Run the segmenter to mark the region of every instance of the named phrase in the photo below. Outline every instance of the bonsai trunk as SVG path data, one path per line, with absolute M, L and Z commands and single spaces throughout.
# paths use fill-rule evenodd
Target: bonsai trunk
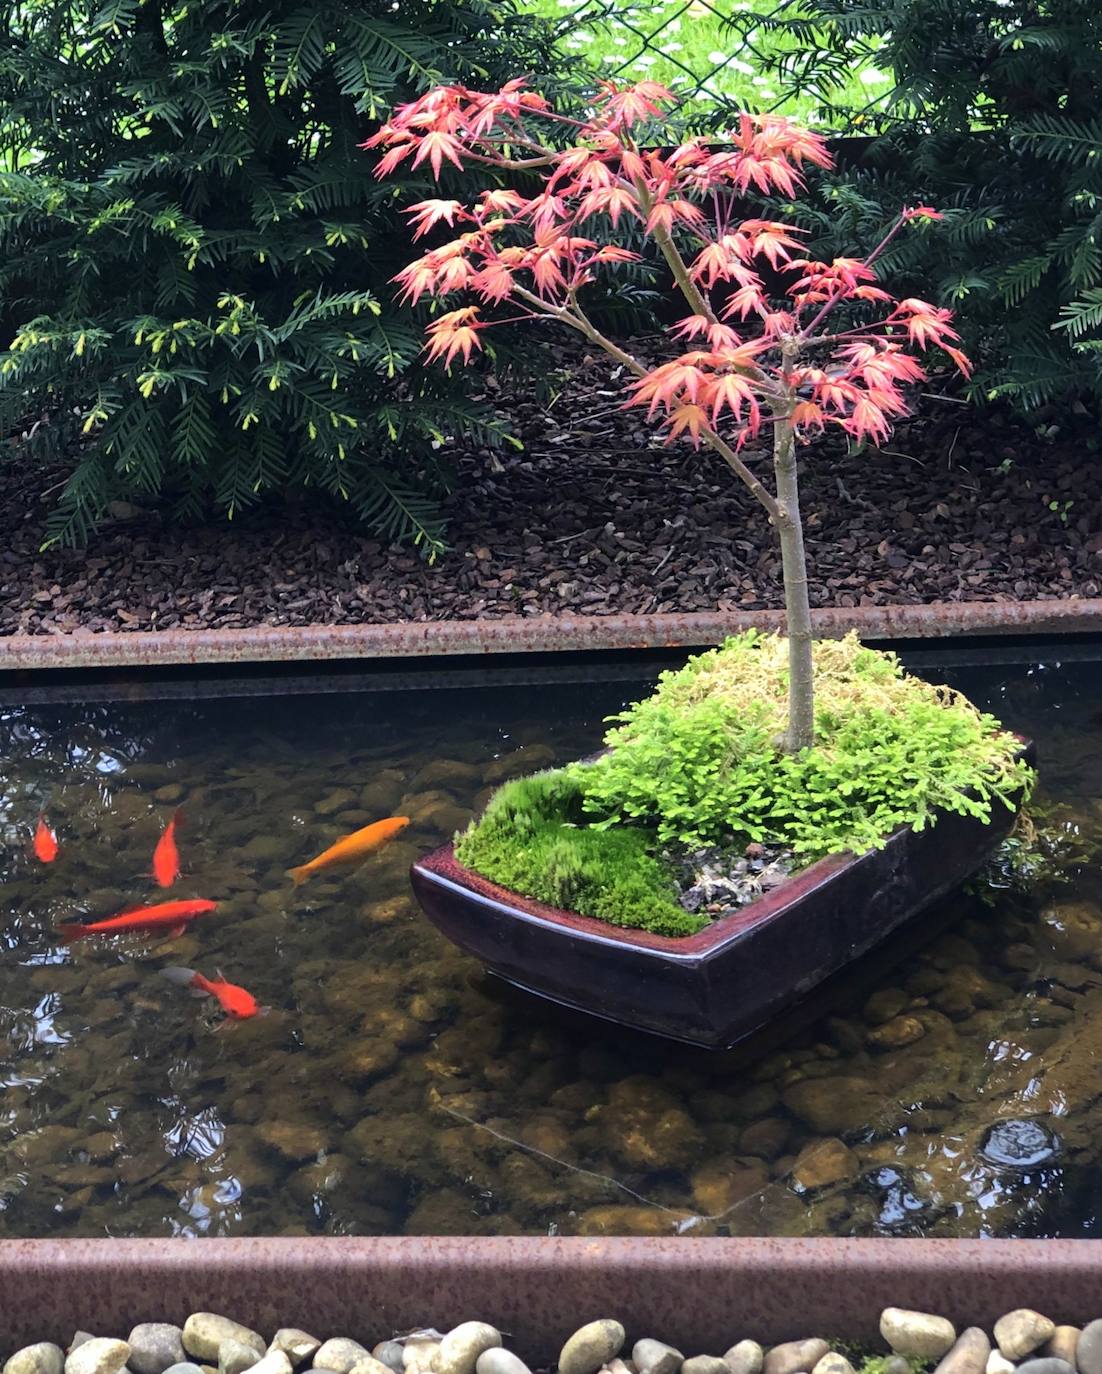
M 808 592 L 808 581 L 799 498 L 795 439 L 789 412 L 775 411 L 774 437 L 774 464 L 777 498 L 782 507 L 778 528 L 782 559 L 789 654 L 789 720 L 786 742 L 787 752 L 796 752 L 813 744 L 813 686 L 812 629 Z

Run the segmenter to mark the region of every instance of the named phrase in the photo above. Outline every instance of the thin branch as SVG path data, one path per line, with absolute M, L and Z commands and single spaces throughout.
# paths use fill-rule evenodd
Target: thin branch
M 551 306 L 523 287 L 515 286 L 514 293 L 534 306 L 538 311 L 576 330 L 640 378 L 649 375 L 649 370 L 640 361 L 613 342 L 594 325 L 577 302 L 576 297 L 572 297 L 570 308 Z M 718 454 L 765 509 L 778 528 L 789 525 L 789 515 L 784 506 L 778 502 L 746 464 L 731 445 L 709 426 L 705 425 L 701 427 L 701 436 L 705 443 Z

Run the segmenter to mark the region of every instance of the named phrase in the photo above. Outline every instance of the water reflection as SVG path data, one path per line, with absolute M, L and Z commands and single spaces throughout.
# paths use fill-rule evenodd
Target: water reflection
M 463 824 L 496 779 L 590 751 L 600 739 L 602 718 L 647 689 L 652 668 L 570 684 L 523 681 L 354 692 L 0 707 L 0 834 L 5 850 L 0 969 L 0 1234 L 657 1233 L 965 1235 L 1097 1233 L 1102 1049 L 1102 680 L 1092 663 L 1005 664 L 940 672 L 1040 744 L 1047 840 L 1024 887 L 1004 864 L 849 975 L 816 1009 L 799 1009 L 752 1044 L 722 1055 L 675 1048 L 562 1014 L 504 990 L 435 934 L 410 902 L 407 864 Z M 182 804 L 180 897 L 217 897 L 220 911 L 178 939 L 60 944 L 56 923 L 150 897 L 149 860 L 164 820 Z M 356 872 L 324 875 L 295 891 L 284 873 L 343 833 L 395 811 L 413 817 L 411 829 Z M 269 1017 L 224 1027 L 212 1008 L 156 976 L 166 963 L 221 971 L 274 1009 Z M 48 869 L 32 862 L 26 839 L 45 806 L 63 847 Z

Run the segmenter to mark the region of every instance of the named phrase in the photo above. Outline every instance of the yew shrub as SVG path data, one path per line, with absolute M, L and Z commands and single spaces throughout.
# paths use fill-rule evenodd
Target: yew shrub
M 881 443 L 908 406 L 905 390 L 927 376 L 917 355 L 938 348 L 963 374 L 969 371 L 948 311 L 918 299 L 896 299 L 877 283 L 876 261 L 905 224 L 939 219 L 929 206 L 904 208 L 882 241 L 863 259 L 841 257 L 825 263 L 802 255 L 799 229 L 783 222 L 737 218 L 734 207 L 750 192 L 799 196 L 805 164 L 831 165 L 823 139 L 777 116 L 743 115 L 722 147 L 697 137 L 663 152 L 643 146 L 672 97 L 657 83 L 605 84 L 586 119 L 571 118 L 516 79 L 493 94 L 444 85 L 399 108 L 364 147 L 383 149 L 375 175 L 427 166 L 438 180 L 446 164 L 481 178 L 483 186 L 470 200 L 428 199 L 409 207 L 417 238 L 457 231 L 397 274 L 403 300 L 451 304 L 456 296 L 471 301 L 439 312 L 427 328 L 430 359 L 469 362 L 489 327 L 522 319 L 558 322 L 607 352 L 631 377 L 625 404 L 640 406 L 671 441 L 682 436 L 717 453 L 753 495 L 777 530 L 782 556 L 789 653 L 788 749 L 795 752 L 813 743 L 812 629 L 798 482 L 798 454 L 829 426 L 838 426 L 855 440 Z M 585 287 L 639 257 L 615 242 L 616 230 L 633 220 L 664 258 L 687 313 L 668 332 L 686 351 L 659 365 L 649 366 L 595 325 L 580 299 Z M 769 489 L 741 456 L 745 443 L 771 430 L 774 481 Z M 529 196 L 502 184 L 501 172 L 539 176 L 539 191 Z

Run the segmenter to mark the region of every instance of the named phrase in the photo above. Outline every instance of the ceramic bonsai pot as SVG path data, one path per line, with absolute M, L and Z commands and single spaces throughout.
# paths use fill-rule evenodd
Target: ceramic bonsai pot
M 706 1047 L 727 1048 L 763 1025 L 968 878 L 1012 828 L 1016 813 L 996 804 L 987 823 L 951 812 L 920 832 L 903 826 L 879 850 L 830 856 L 801 871 L 748 906 L 685 938 L 623 928 L 539 902 L 497 885 L 456 861 L 452 845 L 441 846 L 411 867 L 412 888 L 425 913 L 443 934 L 509 983 L 558 1004 L 658 1036 Z M 1023 753 L 1032 761 L 1032 746 L 1023 741 Z

